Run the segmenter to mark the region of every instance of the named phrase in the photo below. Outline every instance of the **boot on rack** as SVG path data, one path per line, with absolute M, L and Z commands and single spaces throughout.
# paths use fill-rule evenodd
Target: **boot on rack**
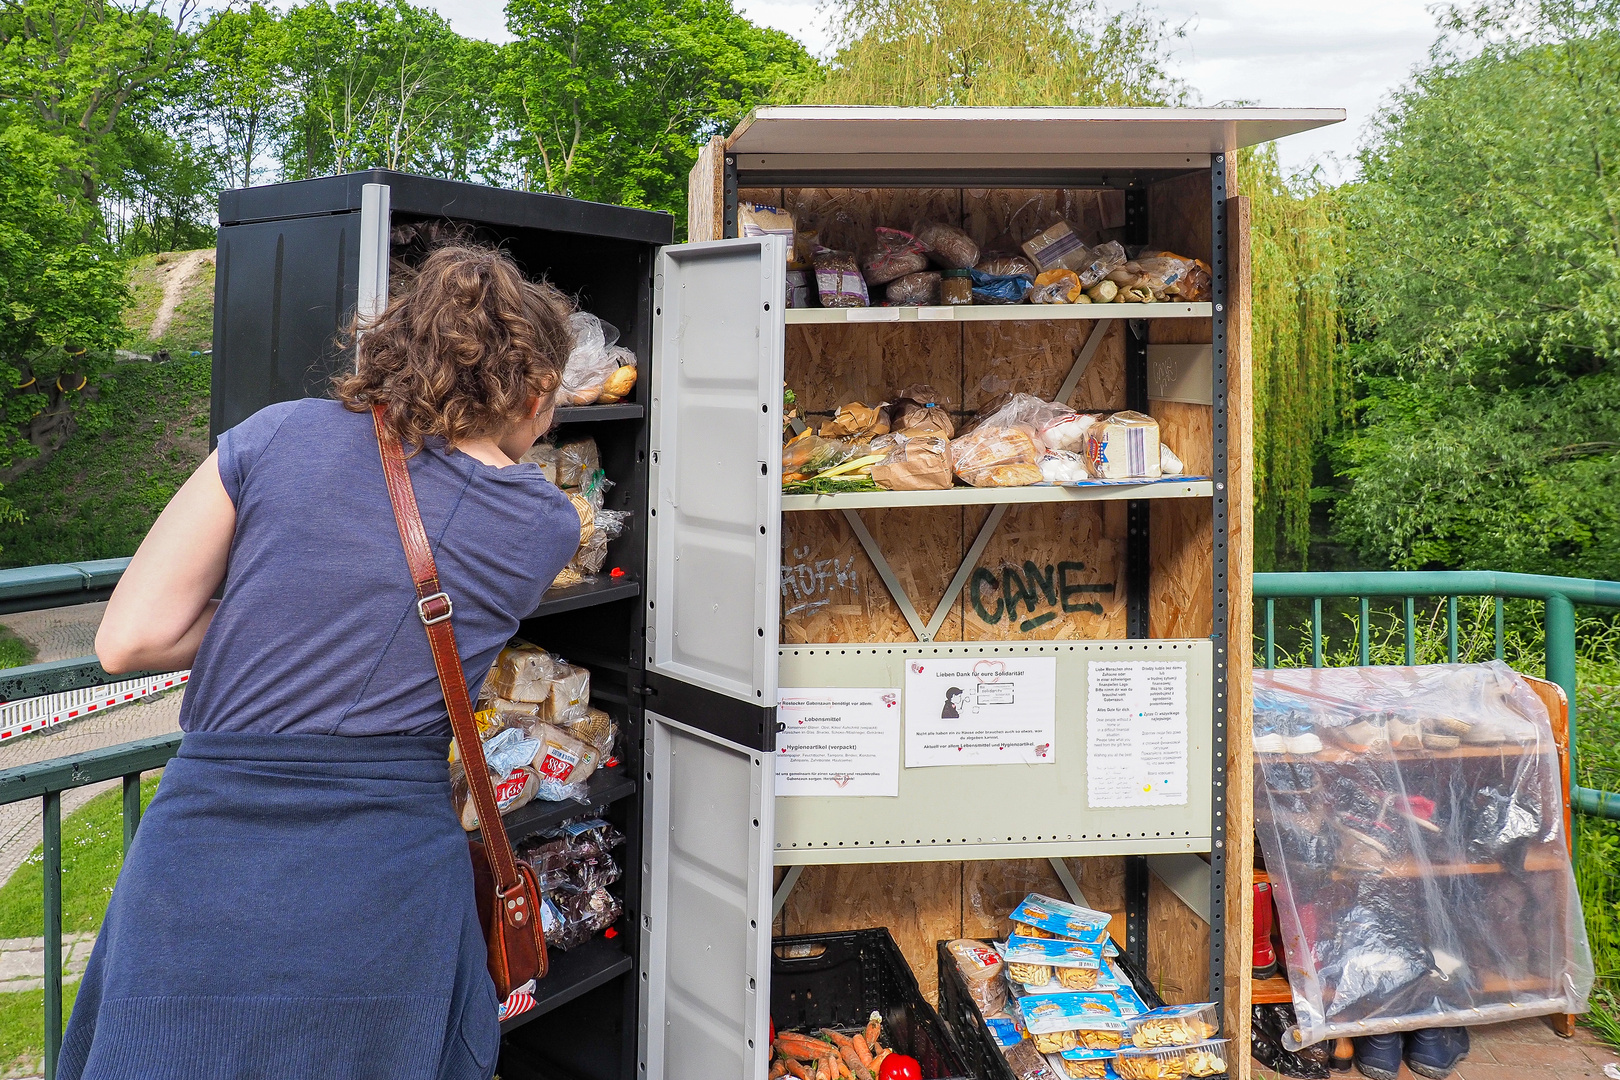
M 1278 961 L 1271 939 L 1273 918 L 1272 888 L 1270 882 L 1255 882 L 1254 887 L 1254 916 L 1252 974 L 1254 979 L 1269 979 L 1278 973 Z

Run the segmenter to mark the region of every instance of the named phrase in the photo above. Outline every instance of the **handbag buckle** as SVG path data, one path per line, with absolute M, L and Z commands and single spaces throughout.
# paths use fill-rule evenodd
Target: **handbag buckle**
M 417 602 L 419 616 L 424 626 L 429 626 L 449 620 L 453 613 L 453 606 L 450 598 L 446 592 L 442 591 L 420 598 Z M 428 604 L 443 600 L 443 614 L 429 614 Z

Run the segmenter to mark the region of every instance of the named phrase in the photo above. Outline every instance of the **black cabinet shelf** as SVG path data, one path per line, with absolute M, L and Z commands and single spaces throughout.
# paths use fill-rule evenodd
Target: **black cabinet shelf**
M 610 405 L 568 406 L 555 408 L 554 423 L 558 425 L 642 418 L 644 414 L 643 406 L 633 403 L 623 403 Z
M 615 578 L 604 576 L 596 581 L 559 589 L 552 589 L 546 592 L 538 608 L 528 617 L 536 618 L 639 596 L 641 591 L 639 581 L 629 577 Z
M 610 804 L 633 795 L 636 790 L 635 781 L 619 769 L 600 769 L 586 782 L 590 803 L 583 803 L 573 800 L 555 802 L 536 799 L 502 818 L 508 836 L 515 843 L 533 834 L 549 830 L 569 820 L 586 816 L 596 807 Z M 479 837 L 475 831 L 472 836 Z
M 501 1028 L 504 1034 L 630 971 L 634 962 L 617 939 L 598 937 L 566 952 L 552 950 L 549 955 L 550 967 L 548 975 L 537 982 L 534 994 L 535 1007 L 502 1021 Z

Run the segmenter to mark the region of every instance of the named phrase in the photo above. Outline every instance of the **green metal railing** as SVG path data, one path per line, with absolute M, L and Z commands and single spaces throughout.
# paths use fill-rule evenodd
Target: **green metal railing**
M 31 798 L 42 799 L 43 819 L 44 1031 L 44 1075 L 47 1080 L 55 1079 L 64 1025 L 63 1007 L 62 932 L 62 831 L 61 796 L 64 791 L 113 779 L 123 779 L 124 846 L 126 853 L 133 841 L 141 813 L 141 774 L 164 766 L 177 752 L 182 737 L 177 733 L 0 771 L 0 806 Z
M 1620 582 L 1483 571 L 1438 571 L 1428 572 L 1271 573 L 1254 575 L 1254 597 L 1264 601 L 1264 665 L 1275 667 L 1277 599 L 1309 599 L 1312 603 L 1310 624 L 1312 665 L 1323 667 L 1323 600 L 1328 597 L 1359 599 L 1359 658 L 1361 665 L 1371 665 L 1370 598 L 1401 599 L 1406 664 L 1416 664 L 1416 599 L 1440 598 L 1446 601 L 1447 656 L 1450 663 L 1459 661 L 1458 597 L 1494 597 L 1494 642 L 1496 659 L 1504 656 L 1504 599 L 1526 599 L 1544 602 L 1546 678 L 1562 687 L 1569 701 L 1569 762 L 1572 805 L 1578 813 L 1620 819 L 1620 794 L 1581 786 L 1577 781 L 1577 705 L 1575 604 L 1620 608 Z

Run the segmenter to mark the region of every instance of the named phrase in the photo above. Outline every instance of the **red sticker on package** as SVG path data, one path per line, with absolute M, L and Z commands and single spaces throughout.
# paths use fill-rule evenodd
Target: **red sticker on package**
M 514 770 L 509 777 L 501 781 L 495 788 L 495 796 L 498 806 L 503 808 L 522 793 L 527 779 L 522 770 Z
M 542 775 L 560 782 L 566 781 L 580 761 L 580 755 L 572 753 L 554 744 L 546 746 L 544 754 L 534 763 Z

